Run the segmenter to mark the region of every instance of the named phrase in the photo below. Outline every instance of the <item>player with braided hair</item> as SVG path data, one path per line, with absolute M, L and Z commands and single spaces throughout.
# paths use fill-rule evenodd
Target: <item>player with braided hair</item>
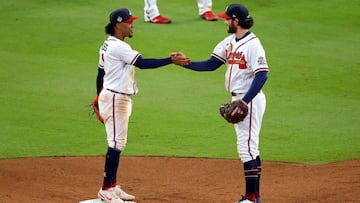
M 189 64 L 189 59 L 184 57 L 174 57 L 171 52 L 169 57 L 156 59 L 157 58 L 143 58 L 139 51 L 133 50 L 129 44 L 125 42 L 125 38 L 133 36 L 134 21 L 139 16 L 133 16 L 128 8 L 121 8 L 110 13 L 109 22 L 105 27 L 105 31 L 108 36 L 100 48 L 99 55 L 98 73 L 96 82 L 97 90 L 97 95 L 93 102 L 93 108 L 98 117 L 99 121 L 103 123 L 105 128 L 108 146 L 105 161 L 103 183 L 98 193 L 98 197 L 108 203 L 123 203 L 126 201 L 133 201 L 135 196 L 125 193 L 122 189 L 117 181 L 117 174 L 121 153 L 125 148 L 127 141 L 128 124 L 132 109 L 132 102 L 131 95 L 138 93 L 138 91 L 135 74 L 135 67 L 142 69 L 148 69 L 161 67 L 173 63 L 184 65 Z

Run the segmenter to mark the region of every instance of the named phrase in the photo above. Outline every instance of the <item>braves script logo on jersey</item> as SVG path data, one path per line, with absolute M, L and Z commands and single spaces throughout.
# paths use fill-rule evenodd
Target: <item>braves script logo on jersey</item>
M 246 65 L 247 63 L 245 59 L 244 55 L 242 51 L 240 52 L 233 52 L 233 45 L 234 44 L 231 43 L 227 44 L 226 53 L 227 59 L 227 63 L 230 64 L 237 64 L 239 65 L 239 69 L 246 69 L 247 66 Z
M 234 53 L 229 53 L 227 59 L 228 64 L 238 64 L 240 69 L 246 69 L 247 65 L 246 65 L 247 63 L 245 59 L 245 57 L 243 53 L 244 52 L 232 52 Z

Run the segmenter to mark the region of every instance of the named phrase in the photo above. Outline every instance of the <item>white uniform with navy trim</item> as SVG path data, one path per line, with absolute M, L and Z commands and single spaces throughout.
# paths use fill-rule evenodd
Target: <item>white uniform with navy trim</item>
M 99 52 L 100 57 L 99 60 L 99 67 L 104 69 L 105 73 L 103 87 L 106 89 L 110 89 L 115 91 L 124 93 L 129 94 L 134 94 L 138 92 L 135 75 L 135 68 L 133 64 L 140 55 L 138 51 L 133 50 L 130 45 L 123 41 L 112 36 L 109 36 L 105 41 Z
M 260 71 L 270 71 L 266 61 L 265 52 L 258 38 L 252 33 L 250 33 L 243 38 L 237 41 L 235 40 L 235 33 L 227 37 L 214 48 L 212 55 L 226 64 L 227 68 L 225 76 L 225 89 L 231 93 L 236 93 L 236 96 L 232 96 L 232 101 L 238 99 L 242 99 L 250 87 L 254 78 L 256 73 Z M 254 160 L 259 154 L 258 145 L 259 147 L 259 137 L 262 120 L 266 106 L 266 99 L 264 94 L 261 90 L 249 104 L 249 113 L 245 120 L 234 125 L 237 136 L 237 150 L 241 159 L 244 163 L 251 160 Z
M 101 115 L 104 120 L 107 136 L 108 146 L 114 148 L 121 150 L 124 150 L 127 140 L 128 121 L 132 110 L 132 101 L 129 95 L 136 94 L 138 91 L 135 75 L 135 68 L 133 65 L 140 54 L 139 52 L 132 49 L 129 44 L 112 36 L 109 36 L 100 48 L 99 55 L 99 63 L 98 67 L 104 69 L 105 73 L 103 80 L 103 89 L 99 95 L 99 107 Z

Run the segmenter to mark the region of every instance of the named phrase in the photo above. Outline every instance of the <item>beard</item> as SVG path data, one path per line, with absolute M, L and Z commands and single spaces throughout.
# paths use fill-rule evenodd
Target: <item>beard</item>
M 230 25 L 228 27 L 228 31 L 226 32 L 231 33 L 236 33 L 236 27 L 233 20 Z

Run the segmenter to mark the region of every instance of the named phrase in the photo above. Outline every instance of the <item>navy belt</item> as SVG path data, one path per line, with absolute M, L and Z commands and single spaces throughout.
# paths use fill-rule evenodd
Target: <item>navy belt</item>
M 239 93 L 231 92 L 232 97 L 233 96 L 237 96 L 242 94 L 240 93 Z
M 115 93 L 124 95 L 129 96 L 131 96 L 131 94 L 130 94 L 119 92 L 111 89 L 105 88 L 109 91 Z

